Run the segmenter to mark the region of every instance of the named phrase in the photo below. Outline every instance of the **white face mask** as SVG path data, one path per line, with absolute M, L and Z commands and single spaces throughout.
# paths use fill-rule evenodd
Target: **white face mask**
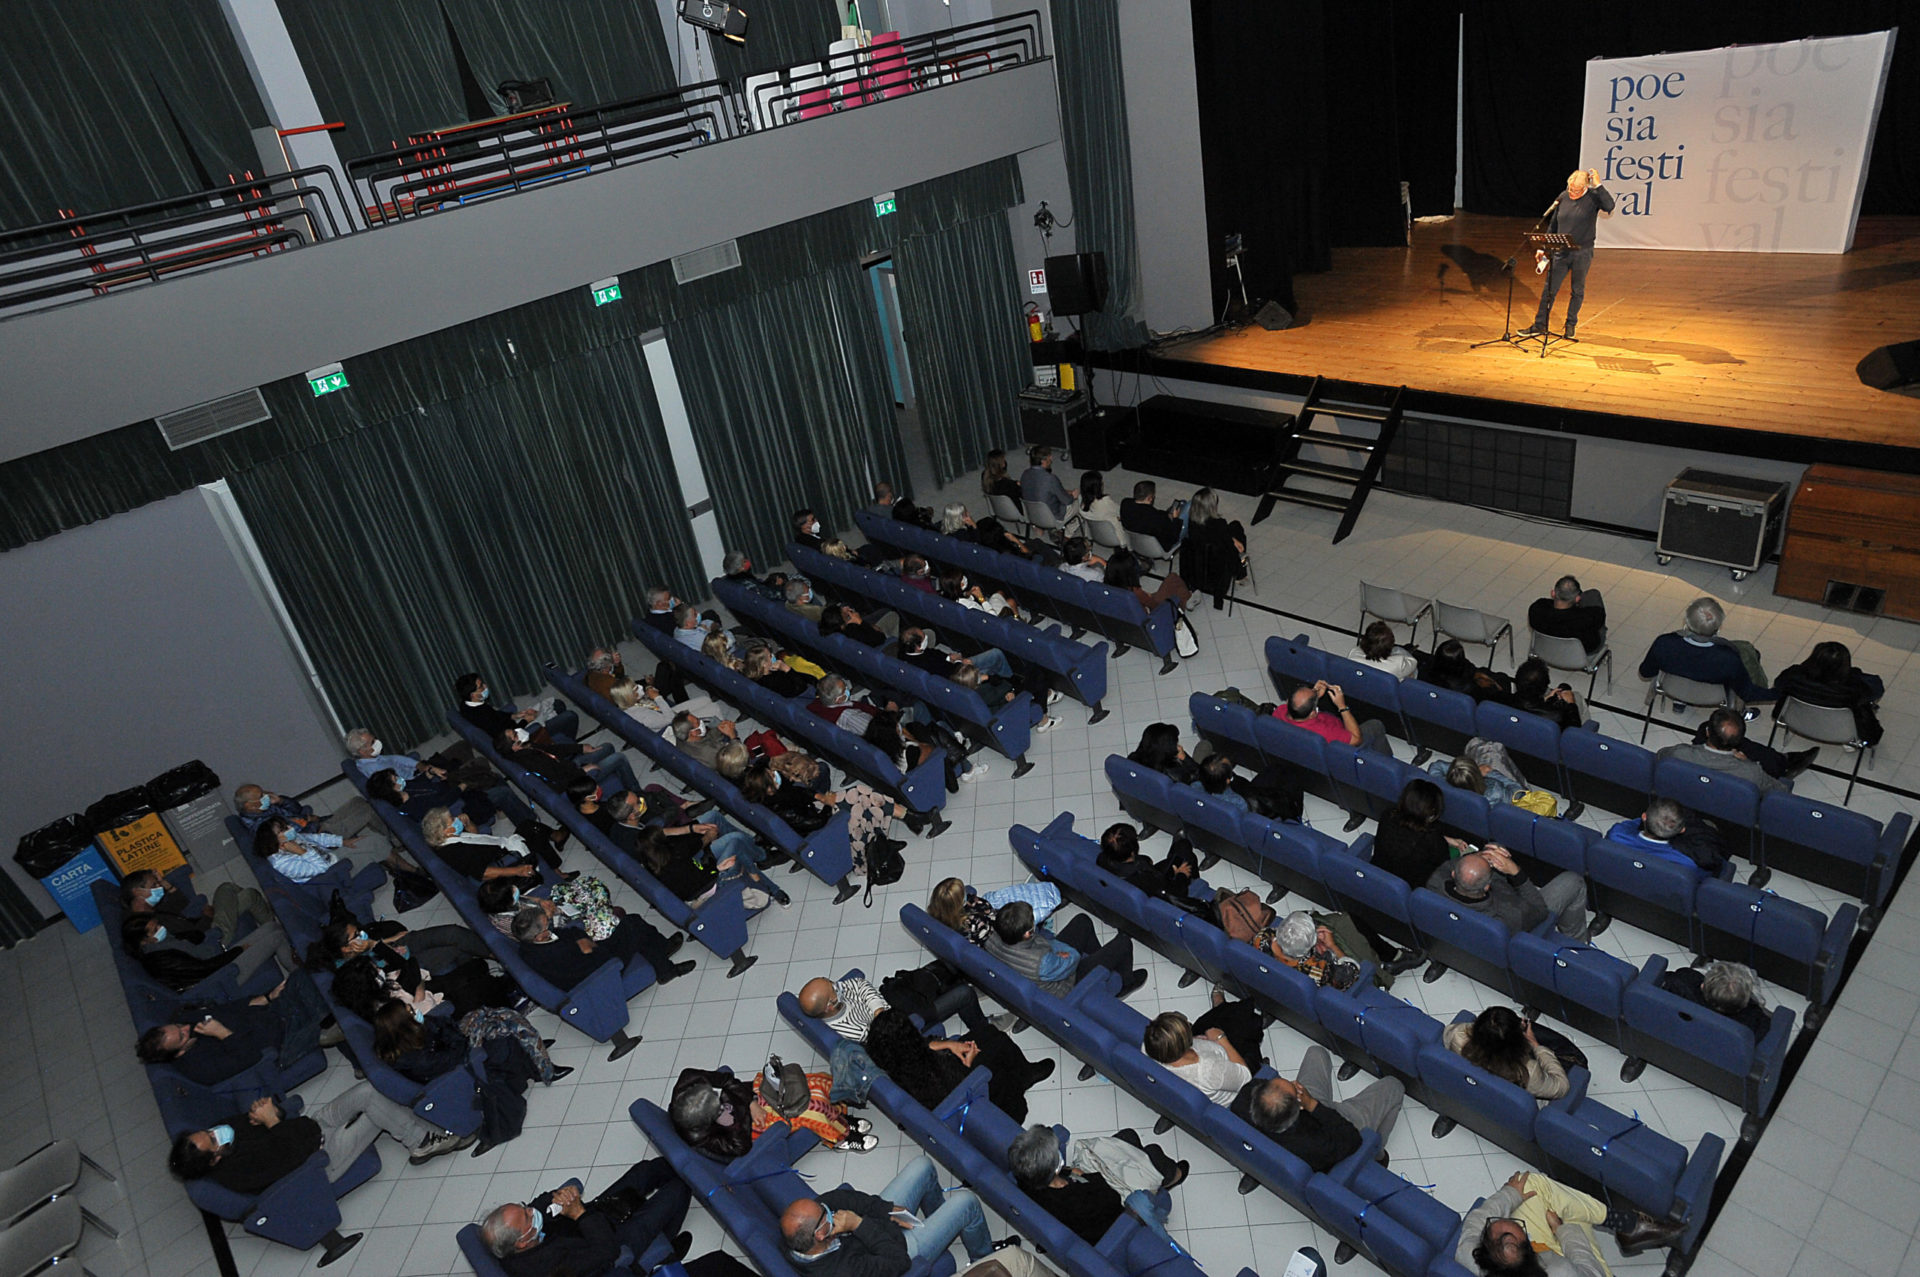
M 809 534 L 816 535 L 820 532 L 820 524 L 816 521 L 809 523 Z
M 523 743 L 527 742 L 530 738 L 530 733 L 524 728 L 514 729 L 513 735 L 518 742 Z
M 371 756 L 380 756 L 383 752 L 383 743 L 377 737 L 371 742 L 370 751 Z

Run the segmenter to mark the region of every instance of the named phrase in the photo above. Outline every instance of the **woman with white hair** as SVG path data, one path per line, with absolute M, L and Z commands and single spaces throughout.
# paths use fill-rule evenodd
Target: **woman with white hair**
M 1212 488 L 1202 488 L 1195 492 L 1187 507 L 1187 532 L 1179 550 L 1179 575 L 1195 590 L 1213 595 L 1215 610 L 1220 608 L 1233 583 L 1247 578 L 1246 533 L 1241 523 L 1222 518 L 1219 513 L 1219 496 Z
M 1693 967 L 1667 971 L 1658 978 L 1657 986 L 1737 1021 L 1751 1030 L 1757 1041 L 1770 1030 L 1772 1016 L 1763 999 L 1757 974 L 1747 965 L 1723 961 L 1712 961 L 1703 968 Z

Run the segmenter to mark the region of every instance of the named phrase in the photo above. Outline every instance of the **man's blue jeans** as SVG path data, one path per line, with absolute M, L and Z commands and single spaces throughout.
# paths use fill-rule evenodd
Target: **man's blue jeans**
M 971 1191 L 961 1186 L 943 1194 L 934 1162 L 923 1154 L 903 1168 L 878 1196 L 918 1214 L 923 1222 L 905 1232 L 909 1255 L 916 1261 L 943 1254 L 958 1236 L 970 1259 L 978 1260 L 991 1253 L 992 1241 L 980 1203 Z

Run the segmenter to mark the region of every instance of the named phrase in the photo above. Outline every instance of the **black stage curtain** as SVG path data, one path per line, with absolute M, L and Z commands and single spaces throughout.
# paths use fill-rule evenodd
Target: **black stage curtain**
M 825 60 L 831 43 L 840 37 L 840 23 L 847 7 L 832 0 L 750 0 L 742 6 L 750 16 L 743 46 L 702 30 L 697 34 L 710 69 L 709 78 L 727 80 L 737 84 L 747 75 Z
M 192 193 L 260 167 L 249 131 L 267 118 L 217 0 L 16 0 L 5 7 L 6 34 L 0 48 L 0 222 L 0 230 L 52 222 L 63 208 L 85 214 Z
M 507 106 L 497 89 L 502 80 L 550 78 L 557 99 L 577 106 L 633 99 L 673 89 L 675 78 L 659 16 L 653 5 L 626 0 L 443 0 L 446 12 L 479 85 L 495 112 L 504 112 Z
M 1392 16 L 1397 131 L 1399 142 L 1399 177 L 1409 183 L 1414 217 L 1452 214 L 1456 176 L 1457 91 L 1459 58 L 1459 5 L 1428 0 L 1395 0 Z
M 1586 63 L 1590 59 L 1852 34 L 1898 26 L 1904 28 L 1896 43 L 1863 200 L 1864 214 L 1920 214 L 1920 53 L 1913 33 L 1920 30 L 1920 0 L 1837 0 L 1813 6 L 1791 0 L 1754 0 L 1738 5 L 1683 5 L 1564 8 L 1544 20 L 1538 7 L 1513 0 L 1487 0 L 1466 10 L 1466 115 L 1464 199 L 1473 212 L 1531 216 L 1547 205 L 1573 167 L 1598 163 L 1596 157 L 1576 155 Z
M 334 135 L 342 160 L 387 150 L 391 143 L 437 128 L 462 123 L 470 118 L 468 99 L 453 46 L 447 15 L 438 0 L 277 0 L 287 28 L 325 120 L 342 122 L 345 128 Z

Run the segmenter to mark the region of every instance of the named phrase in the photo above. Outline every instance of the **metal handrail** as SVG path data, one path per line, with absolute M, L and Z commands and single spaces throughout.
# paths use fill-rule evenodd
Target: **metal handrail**
M 889 63 L 903 63 L 912 92 L 1021 65 L 1044 56 L 1036 9 L 1017 14 L 965 24 L 940 32 L 904 38 L 882 51 Z M 825 91 L 827 99 L 809 104 L 835 114 L 888 96 L 888 88 L 870 92 L 867 86 L 881 77 L 897 76 L 902 68 L 891 65 L 883 69 L 873 66 L 874 49 L 870 47 L 844 51 L 779 71 L 780 81 L 754 86 L 754 119 L 770 121 L 773 128 L 801 120 L 800 97 Z M 799 84 L 793 82 L 794 72 L 804 68 L 810 74 Z
M 349 207 L 339 183 L 339 176 L 331 166 L 319 165 L 279 173 L 260 175 L 180 196 L 70 217 L 0 232 L 0 244 L 42 235 L 48 244 L 69 242 L 76 222 L 91 223 L 117 219 L 126 227 L 144 214 L 177 208 L 206 213 L 220 211 L 209 207 L 209 202 L 230 195 L 246 197 L 262 189 L 292 180 L 301 182 L 321 178 L 332 191 L 332 199 L 344 210 Z M 330 235 L 343 234 L 330 206 L 325 208 Z M 324 202 L 326 193 L 315 190 L 313 194 Z

